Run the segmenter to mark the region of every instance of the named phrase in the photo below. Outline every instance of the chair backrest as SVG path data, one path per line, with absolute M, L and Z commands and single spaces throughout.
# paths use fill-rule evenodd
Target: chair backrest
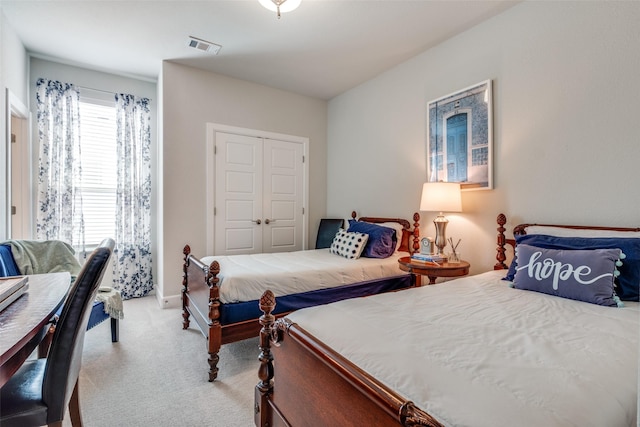
M 63 416 L 78 378 L 81 364 L 84 339 L 91 308 L 104 273 L 114 247 L 114 241 L 106 238 L 90 255 L 70 289 L 58 320 L 47 359 L 42 392 L 43 399 L 48 408 L 48 420 L 60 420 Z
M 316 249 L 328 248 L 332 246 L 331 245 L 335 236 L 338 231 L 343 225 L 343 219 L 334 219 L 322 218 L 318 230 L 316 245 Z

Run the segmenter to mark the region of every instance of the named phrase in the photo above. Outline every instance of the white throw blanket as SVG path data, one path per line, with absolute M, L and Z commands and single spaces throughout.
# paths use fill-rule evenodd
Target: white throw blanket
M 104 310 L 111 318 L 118 319 L 124 319 L 123 302 L 120 291 L 116 290 L 111 290 L 109 291 L 99 291 L 96 297 L 96 301 L 104 303 Z

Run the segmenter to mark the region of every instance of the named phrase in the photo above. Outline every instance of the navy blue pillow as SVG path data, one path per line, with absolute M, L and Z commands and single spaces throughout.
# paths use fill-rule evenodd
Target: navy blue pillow
M 397 242 L 396 231 L 391 228 L 363 221 L 349 220 L 349 227 L 347 231 L 368 234 L 368 241 L 361 256 L 372 258 L 386 258 L 392 255 L 395 251 Z
M 612 249 L 619 248 L 627 256 L 623 261 L 623 265 L 619 268 L 620 274 L 616 281 L 617 284 L 616 291 L 617 296 L 622 300 L 631 301 L 638 301 L 640 296 L 640 238 L 620 238 L 616 237 L 606 238 L 557 237 L 553 236 L 534 234 L 536 235 L 524 235 L 516 236 L 516 245 L 521 243 L 542 248 L 551 249 Z M 513 281 L 518 258 L 514 257 L 505 279 Z

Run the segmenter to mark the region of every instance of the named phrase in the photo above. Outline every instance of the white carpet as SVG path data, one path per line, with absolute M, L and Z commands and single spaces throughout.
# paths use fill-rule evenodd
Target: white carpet
M 258 338 L 221 346 L 218 379 L 212 383 L 208 382 L 206 340 L 194 326 L 187 330 L 182 329 L 181 309 L 161 309 L 153 296 L 124 301 L 125 318 L 120 321 L 120 342 L 111 343 L 110 322 L 106 321 L 86 333 L 80 380 L 80 405 L 85 427 L 142 426 L 253 426 L 253 392 L 258 380 Z M 68 416 L 63 426 L 71 426 Z

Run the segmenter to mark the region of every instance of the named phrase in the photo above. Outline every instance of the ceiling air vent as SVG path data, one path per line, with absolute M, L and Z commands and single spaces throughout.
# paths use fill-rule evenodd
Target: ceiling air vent
M 217 55 L 220 50 L 222 46 L 211 42 L 196 38 L 192 36 L 189 36 L 188 41 L 188 46 L 199 50 L 205 52 L 209 52 L 215 55 Z

